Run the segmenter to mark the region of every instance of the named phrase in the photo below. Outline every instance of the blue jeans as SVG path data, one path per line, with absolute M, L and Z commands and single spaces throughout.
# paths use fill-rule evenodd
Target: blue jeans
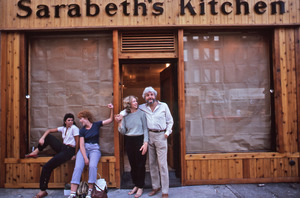
M 92 184 L 96 182 L 97 178 L 97 166 L 101 156 L 100 147 L 98 144 L 95 144 L 85 143 L 86 154 L 89 159 L 89 176 L 88 183 L 90 183 Z M 75 168 L 74 169 L 72 177 L 71 184 L 78 184 L 79 186 L 80 182 L 81 176 L 85 165 L 83 156 L 80 150 L 79 150 L 76 156 Z

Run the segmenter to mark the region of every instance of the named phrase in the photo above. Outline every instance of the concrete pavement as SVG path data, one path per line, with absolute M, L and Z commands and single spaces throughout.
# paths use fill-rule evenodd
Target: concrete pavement
M 169 198 L 300 198 L 300 183 L 269 183 L 261 186 L 257 184 L 239 184 L 217 185 L 206 185 L 192 186 L 174 187 L 170 188 L 169 193 Z M 0 188 L 0 197 L 13 198 L 31 198 L 40 190 L 36 189 L 8 189 Z M 127 195 L 130 189 L 108 189 L 108 198 L 133 198 L 134 196 Z M 64 189 L 51 189 L 47 190 L 48 194 L 47 198 L 65 198 L 68 196 L 64 196 Z M 144 198 L 148 198 L 150 196 L 146 195 L 152 190 L 148 188 L 144 190 L 144 194 L 140 197 Z M 161 197 L 161 192 L 153 197 L 151 198 L 156 198 Z

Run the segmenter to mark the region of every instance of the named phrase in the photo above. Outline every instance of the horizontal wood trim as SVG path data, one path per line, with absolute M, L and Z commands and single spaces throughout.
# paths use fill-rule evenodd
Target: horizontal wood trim
M 283 177 L 281 178 L 268 178 L 242 179 L 228 179 L 210 180 L 187 180 L 185 184 L 188 185 L 205 185 L 209 184 L 213 185 L 220 184 L 238 184 L 257 183 L 272 183 L 291 182 L 300 182 L 300 178 L 298 177 Z
M 153 52 L 149 53 L 120 53 L 119 56 L 120 59 L 137 59 L 148 58 L 146 59 L 155 58 L 176 58 L 178 57 L 176 53 L 168 53 L 160 52 L 158 53 Z
M 186 160 L 200 160 L 219 159 L 251 159 L 258 158 L 256 159 L 263 158 L 278 158 L 291 157 L 298 158 L 300 157 L 300 153 L 299 152 L 295 153 L 286 153 L 268 152 L 262 153 L 227 153 L 203 154 L 186 154 L 185 159 Z
M 49 161 L 52 157 L 40 157 L 36 158 L 21 159 L 13 158 L 5 158 L 4 162 L 5 164 L 10 163 L 10 164 L 19 163 L 45 163 Z M 100 162 L 116 162 L 116 160 L 114 156 L 103 156 L 100 158 Z

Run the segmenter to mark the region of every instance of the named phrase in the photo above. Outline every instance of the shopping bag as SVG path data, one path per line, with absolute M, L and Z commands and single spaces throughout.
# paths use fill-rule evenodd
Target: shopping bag
M 92 198 L 108 198 L 107 193 L 107 185 L 105 179 L 101 178 L 102 177 L 98 174 L 100 177 L 100 178 L 96 180 L 95 184 L 93 185 Z

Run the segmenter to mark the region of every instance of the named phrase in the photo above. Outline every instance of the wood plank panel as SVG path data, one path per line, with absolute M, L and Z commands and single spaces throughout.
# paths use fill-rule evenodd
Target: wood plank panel
M 256 173 L 257 168 L 256 159 L 251 159 L 250 162 L 250 178 L 257 178 L 257 171 Z
M 250 178 L 251 173 L 251 169 L 250 162 L 252 160 L 248 159 L 244 159 L 243 162 L 243 178 Z
M 281 146 L 283 147 L 282 150 L 284 152 L 288 152 L 287 147 L 286 147 L 288 144 L 287 134 L 288 128 L 288 121 L 287 102 L 288 97 L 287 88 L 287 66 L 285 52 L 286 54 L 286 44 L 287 44 L 285 40 L 285 32 L 283 28 L 280 28 L 279 33 L 279 45 L 280 47 L 278 48 L 279 52 L 280 62 L 279 60 L 281 74 L 280 72 L 281 78 L 281 86 L 282 110 L 281 114 L 282 114 L 282 140 L 283 145 Z
M 3 59 L 1 71 L 2 75 L 1 82 L 2 86 L 1 99 L 1 108 L 3 113 L 1 117 L 1 121 L 2 131 L 5 136 L 3 145 L 7 146 L 4 150 L 6 152 L 3 156 L 15 157 L 19 158 L 20 152 L 20 94 L 20 59 L 21 45 L 20 47 L 21 39 L 21 34 L 15 33 L 9 33 L 2 37 L 2 42 L 4 42 L 2 45 L 3 49 L 1 55 Z
M 41 4 L 40 0 L 23 3 L 27 8 L 33 10 L 29 17 L 18 18 L 17 15 L 25 16 L 29 13 L 17 7 L 19 0 L 12 0 L 10 1 L 0 1 L 0 8 L 1 18 L 0 29 L 10 30 L 23 29 L 75 29 L 88 28 L 92 29 L 99 28 L 114 28 L 118 27 L 125 28 L 131 27 L 134 28 L 143 26 L 148 27 L 201 26 L 229 26 L 233 24 L 242 26 L 249 25 L 256 25 L 260 26 L 273 25 L 295 25 L 300 23 L 299 10 L 299 0 L 285 0 L 285 13 L 280 14 L 278 8 L 276 14 L 271 14 L 271 0 L 264 0 L 267 6 L 264 13 L 259 14 L 254 11 L 254 7 L 258 0 L 250 0 L 246 1 L 249 6 L 249 15 L 244 12 L 243 6 L 241 6 L 241 14 L 237 14 L 238 4 L 233 0 L 219 0 L 217 6 L 214 6 L 215 13 L 212 12 L 208 1 L 201 2 L 205 6 L 204 13 L 201 13 L 201 7 L 198 0 L 183 1 L 175 0 L 163 1 L 162 7 L 163 11 L 159 16 L 151 13 L 157 13 L 153 8 L 154 2 L 142 1 L 137 3 L 143 3 L 146 7 L 146 16 L 142 14 L 143 8 L 137 5 L 137 17 L 134 13 L 135 4 L 132 0 L 126 7 L 128 15 L 123 14 L 125 8 L 122 5 L 123 0 L 116 0 L 113 2 L 116 6 L 116 10 L 110 11 L 113 15 L 109 16 L 105 10 L 105 6 L 112 2 L 109 0 L 94 0 L 90 2 L 99 8 L 100 12 L 94 16 L 86 16 L 88 6 L 86 1 L 74 0 L 70 3 L 63 2 L 59 0 L 46 1 L 42 3 L 49 8 L 49 17 L 37 17 L 37 6 Z M 230 13 L 227 15 L 222 13 L 220 8 L 224 2 L 229 2 L 233 5 L 225 7 Z M 78 7 L 78 16 L 70 16 L 76 14 L 74 7 L 70 8 L 71 4 L 76 4 Z M 95 15 L 95 9 L 91 7 L 91 13 Z M 192 9 L 187 8 L 187 4 L 191 4 Z M 39 14 L 45 15 L 44 12 Z M 185 13 L 181 13 L 182 9 Z
M 180 148 L 181 156 L 180 158 L 181 162 L 181 182 L 184 186 L 185 182 L 186 166 L 185 161 L 186 150 L 186 146 L 185 119 L 185 98 L 184 77 L 184 39 L 183 41 L 184 34 L 183 29 L 179 29 L 178 32 L 177 42 L 178 46 L 178 68 L 177 72 L 178 76 L 178 107 L 179 127 Z
M 264 178 L 264 159 L 256 159 L 256 165 L 257 163 L 256 169 L 256 173 L 258 174 L 256 174 L 258 178 Z
M 229 177 L 229 172 L 224 170 L 228 170 L 229 165 L 229 161 L 227 160 L 221 160 L 221 165 L 220 172 L 221 170 L 221 175 L 220 179 L 228 179 Z
M 297 126 L 298 126 L 297 130 L 298 148 L 298 152 L 300 149 L 300 112 L 300 26 L 297 28 L 295 28 L 295 42 L 296 40 L 295 46 L 295 50 L 296 58 L 295 56 L 296 68 L 296 72 L 297 78 L 296 76 L 297 84 L 297 108 L 298 122 Z M 297 160 L 298 164 L 298 165 L 296 169 L 297 170 L 299 171 L 300 167 L 300 159 Z M 298 4 L 300 4 L 300 1 L 298 1 Z M 298 12 L 298 15 L 300 15 L 300 12 Z
M 186 161 L 186 184 L 208 184 L 210 180 L 210 184 L 225 183 L 230 181 L 234 183 L 238 181 L 242 183 L 243 180 L 248 181 L 251 183 L 257 183 L 271 180 L 272 179 L 280 178 L 281 179 L 276 181 L 286 181 L 287 182 L 291 180 L 295 181 L 295 180 L 299 179 L 298 172 L 298 161 L 299 157 L 282 157 L 280 158 L 275 156 L 272 158 L 261 158 L 261 157 L 250 159 L 221 159 L 202 159 L 194 160 L 196 159 Z M 295 163 L 291 166 L 291 160 Z
M 281 87 L 282 109 L 282 116 L 283 120 L 282 127 L 282 133 L 281 137 L 282 137 L 283 148 L 281 150 L 284 152 L 297 152 L 298 150 L 297 146 L 295 146 L 297 143 L 297 108 L 296 101 L 297 103 L 296 82 L 295 56 L 294 53 L 295 48 L 294 41 L 294 29 L 290 28 L 281 28 L 278 35 L 279 43 L 279 52 L 280 62 L 279 60 L 281 75 Z
M 206 160 L 204 161 L 200 161 L 201 165 L 201 179 L 204 180 L 208 180 L 208 170 L 207 172 L 208 166 L 208 161 Z
M 20 111 L 19 118 L 19 124 L 22 128 L 23 129 L 19 130 L 20 134 L 19 136 L 20 142 L 20 156 L 25 156 L 25 154 L 29 152 L 28 149 L 28 124 L 27 119 L 28 121 L 27 108 L 27 101 L 26 97 L 25 97 L 28 92 L 27 91 L 27 83 L 28 85 L 27 78 L 27 47 L 26 43 L 25 34 L 24 33 L 20 33 L 20 67 L 19 65 L 20 74 L 19 87 L 20 85 L 19 92 L 19 106 L 20 104 L 19 113 Z
M 42 158 L 30 159 L 25 159 L 7 158 L 5 162 L 6 167 L 5 180 L 5 187 L 20 188 L 39 188 L 39 181 L 42 167 L 51 157 L 40 157 Z M 74 167 L 74 161 L 69 161 L 58 167 L 52 172 L 49 184 L 49 188 L 64 188 L 65 184 L 70 182 L 72 175 Z M 115 166 L 115 157 L 105 157 L 107 156 L 101 158 L 100 162 L 98 165 L 98 172 L 102 178 L 105 178 L 107 182 L 109 187 L 116 187 Z M 83 180 L 88 181 L 88 169 L 87 165 L 84 169 L 82 176 Z
M 5 167 L 6 173 L 6 180 L 4 180 L 8 183 L 12 183 L 12 165 L 10 164 L 6 164 L 6 169 Z
M 193 168 L 194 172 L 194 178 L 195 180 L 200 179 L 201 179 L 201 165 L 200 161 L 195 161 L 193 162 L 194 164 L 194 170 Z
M 109 163 L 109 179 L 108 177 L 109 185 L 112 186 L 116 186 L 116 176 L 115 176 L 116 174 L 115 163 Z
M 228 169 L 229 168 L 228 170 L 229 174 L 229 178 L 236 178 L 237 177 L 237 173 L 236 166 L 234 165 L 236 165 L 234 160 L 229 160 L 229 162 L 228 160 L 229 165 Z
M 289 152 L 296 152 L 298 151 L 297 144 L 297 103 L 296 105 L 297 99 L 296 78 L 295 57 L 295 52 L 294 29 L 292 28 L 286 28 L 285 31 L 286 31 L 286 35 L 285 39 L 287 44 L 286 54 L 287 60 L 287 65 L 288 81 L 287 83 L 289 88 L 288 95 L 288 110 L 289 120 L 288 135 L 289 149 L 288 147 Z
M 273 66 L 274 86 L 274 102 L 276 107 L 275 110 L 275 120 L 276 136 L 276 150 L 281 153 L 284 153 L 283 132 L 283 127 L 282 122 L 283 124 L 282 107 L 282 99 L 281 94 L 282 90 L 281 83 L 281 72 L 280 61 L 279 56 L 280 58 L 280 53 L 279 48 L 280 50 L 279 35 L 280 29 L 278 28 L 274 30 L 273 47 L 274 45 L 272 57 L 273 59 Z
M 7 133 L 7 156 L 9 157 L 13 157 L 13 151 L 14 151 L 12 143 L 13 143 L 13 138 L 12 123 L 11 123 L 13 119 L 12 112 L 13 114 L 12 105 L 12 80 L 13 56 L 13 36 L 12 34 L 8 34 L 7 41 L 7 55 L 6 53 L 7 59 L 7 63 L 5 64 L 7 68 L 6 76 L 7 75 L 8 76 L 7 79 L 7 85 L 6 90 L 7 88 L 7 94 L 5 99 L 7 100 L 7 111 L 5 116 L 7 120 L 6 122 L 7 129 L 6 127 Z
M 274 159 L 270 159 L 270 177 L 273 178 L 275 177 L 275 170 L 274 163 Z
M 5 170 L 5 166 L 4 161 L 7 154 L 7 129 L 6 131 L 7 124 L 6 119 L 5 119 L 7 115 L 7 101 L 6 97 L 2 97 L 7 95 L 7 74 L 6 76 L 7 70 L 7 66 L 6 68 L 7 60 L 7 50 L 1 50 L 1 73 L 0 71 L 1 77 L 1 91 L 0 89 L 1 97 L 1 109 L 0 116 L 1 114 L 0 133 L 0 175 L 6 175 Z M 1 49 L 7 49 L 7 33 L 1 33 L 0 37 L 1 41 Z M 4 187 L 5 179 L 5 177 L 0 177 L 0 187 Z
M 19 158 L 20 156 L 20 116 L 19 118 L 20 112 L 20 37 L 21 35 L 17 33 L 16 32 L 13 36 L 13 68 L 12 75 L 13 73 L 12 83 L 13 93 L 12 97 L 13 101 L 13 110 L 12 108 L 13 114 L 13 126 L 12 130 L 13 134 L 13 138 L 12 142 L 13 148 L 13 157 L 15 158 Z
M 264 177 L 266 178 L 270 178 L 271 176 L 271 159 L 263 159 L 264 169 Z
M 187 179 L 189 180 L 193 180 L 194 178 L 194 166 L 193 161 L 188 161 L 186 162 L 187 172 Z

